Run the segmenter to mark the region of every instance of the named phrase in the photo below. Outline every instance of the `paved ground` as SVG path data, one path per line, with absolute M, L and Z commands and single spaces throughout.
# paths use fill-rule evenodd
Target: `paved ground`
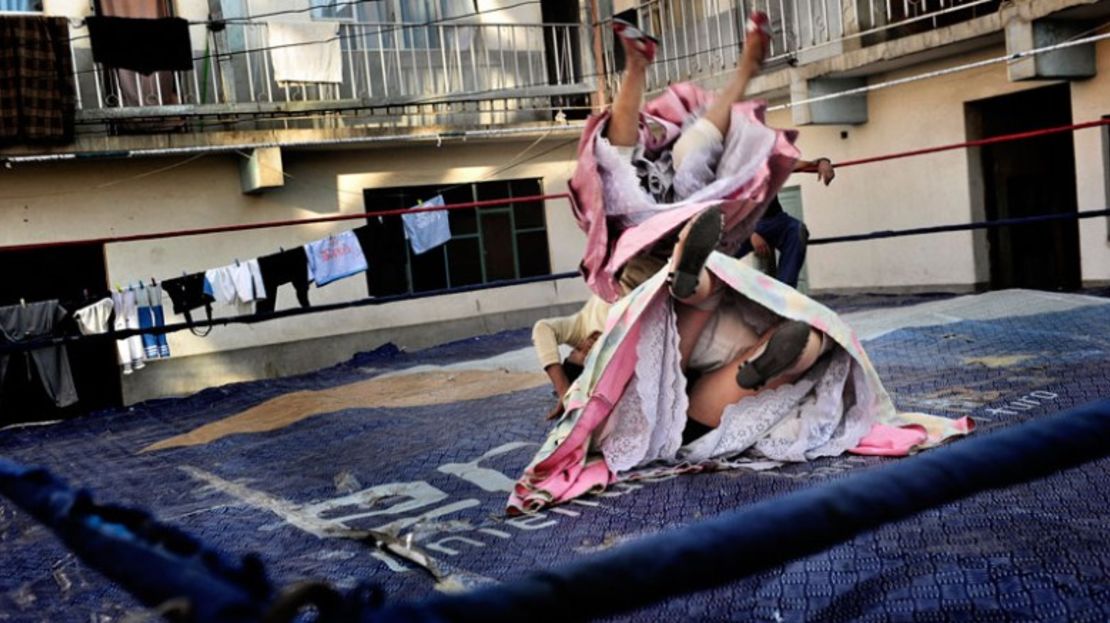
M 546 427 L 542 419 L 550 398 L 528 349 L 528 331 L 515 331 L 410 353 L 384 348 L 340 366 L 300 377 L 219 387 L 182 399 L 156 401 L 54 425 L 0 431 L 0 456 L 49 467 L 72 482 L 93 489 L 100 500 L 141 506 L 230 553 L 258 552 L 279 583 L 322 577 L 344 588 L 366 579 L 379 583 L 393 599 L 418 599 L 437 589 L 429 575 L 349 541 L 318 536 L 330 525 L 383 528 L 405 535 L 442 562 L 448 587 L 493 582 L 584 556 L 636 538 L 882 463 L 884 459 L 845 456 L 760 474 L 736 472 L 688 476 L 624 487 L 533 517 L 509 520 L 502 515 L 506 487 L 530 458 Z M 894 524 L 833 549 L 722 589 L 675 601 L 629 616 L 627 620 L 908 621 L 1017 620 L 1102 621 L 1110 619 L 1110 459 L 1031 484 L 984 494 Z M 980 424 L 978 435 L 1110 395 L 1110 299 L 1009 290 L 970 297 L 900 297 L 885 301 L 829 300 L 857 327 L 899 407 L 951 416 L 972 415 Z M 0 621 L 115 621 L 139 609 L 126 593 L 76 561 L 42 528 L 0 500 Z

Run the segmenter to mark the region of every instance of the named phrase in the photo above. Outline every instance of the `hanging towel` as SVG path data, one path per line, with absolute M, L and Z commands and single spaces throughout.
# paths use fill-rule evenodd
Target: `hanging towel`
M 308 295 L 308 261 L 305 249 L 302 247 L 258 258 L 258 263 L 267 298 L 256 301 L 256 313 L 269 313 L 274 311 L 277 295 L 277 290 L 280 285 L 291 283 L 295 289 L 297 298 L 302 308 L 306 308 L 310 306 Z
M 368 270 L 367 262 L 357 239 L 352 231 L 347 231 L 304 245 L 308 260 L 309 279 L 315 281 L 317 287 Z
M 113 300 L 108 296 L 97 302 L 82 308 L 74 312 L 76 323 L 81 334 L 86 335 L 107 333 L 114 308 Z
M 343 79 L 342 58 L 338 23 L 285 23 L 269 22 L 267 28 L 274 80 L 279 83 L 341 83 Z
M 76 104 L 68 26 L 65 18 L 33 16 L 5 16 L 0 21 L 0 144 L 65 144 L 73 141 L 75 110 Z
M 194 71 L 193 56 L 188 23 L 185 19 L 168 17 L 158 18 L 140 18 L 105 16 L 89 16 L 86 20 L 92 47 L 94 60 L 108 67 L 133 70 L 147 75 L 159 70 L 174 71 Z
M 20 305 L 0 307 L 0 343 L 24 341 L 52 336 L 59 322 L 67 315 L 56 299 Z M 28 371 L 34 367 L 46 393 L 56 406 L 65 407 L 77 402 L 78 398 L 72 375 L 67 351 L 64 345 L 54 345 L 15 355 L 26 357 Z M 0 387 L 3 387 L 10 359 L 14 355 L 4 354 L 0 356 Z
M 402 215 L 406 237 L 410 242 L 413 253 L 418 255 L 447 242 L 451 239 L 451 234 L 448 215 L 446 210 L 430 212 L 419 212 Z M 412 209 L 441 207 L 445 205 L 443 197 L 439 195 L 432 199 L 416 206 Z

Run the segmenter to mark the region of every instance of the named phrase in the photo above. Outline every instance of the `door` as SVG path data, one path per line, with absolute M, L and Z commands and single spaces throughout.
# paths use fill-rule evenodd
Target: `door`
M 1072 133 L 1057 134 L 990 145 L 979 149 L 985 215 L 988 220 L 1009 219 L 1046 214 L 1068 214 L 1077 212 L 1075 163 Z M 1049 290 L 1072 290 L 1081 287 L 1081 279 L 1077 220 L 1071 219 L 988 229 L 987 233 L 991 288 L 1027 288 Z M 1071 124 L 1070 90 L 1066 83 L 968 103 L 967 109 L 970 138 L 983 138 Z
M 7 382 L 0 389 L 0 422 L 58 419 L 94 410 L 122 404 L 118 364 L 114 342 L 102 340 L 72 342 L 66 348 L 79 400 L 74 406 L 60 409 L 53 405 L 39 388 L 36 379 L 27 382 L 28 374 L 38 374 L 26 369 L 24 358 L 17 355 L 10 358 Z M 108 292 L 103 245 L 95 244 L 9 252 L 0 252 L 0 271 L 7 277 L 0 282 L 0 305 L 19 304 L 20 300 L 33 301 L 56 299 L 72 307 L 74 302 L 81 301 L 89 295 L 97 297 Z

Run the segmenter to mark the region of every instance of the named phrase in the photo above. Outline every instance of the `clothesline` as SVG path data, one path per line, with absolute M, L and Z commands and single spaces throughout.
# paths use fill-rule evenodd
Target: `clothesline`
M 91 298 L 87 289 L 80 303 L 63 305 L 53 300 L 0 307 L 0 358 L 13 346 L 32 355 L 45 391 L 60 408 L 76 402 L 76 393 L 61 332 L 62 322 L 71 314 L 78 333 L 83 337 L 103 335 L 115 341 L 117 360 L 125 375 L 145 368 L 147 361 L 170 357 L 163 305 L 163 289 L 170 299 L 174 313 L 186 317 L 185 326 L 199 336 L 206 336 L 213 325 L 211 306 L 214 302 L 237 308 L 239 316 L 274 315 L 278 287 L 287 283 L 293 284 L 301 308 L 309 308 L 308 286 L 311 281 L 316 287 L 364 272 L 370 268 L 358 238 L 369 236 L 369 224 L 356 229 L 337 232 L 299 247 L 241 261 L 159 282 L 151 277 L 149 286 L 141 280 Z M 434 208 L 445 204 L 441 195 L 414 207 L 415 214 L 401 213 L 405 234 L 415 255 L 445 244 L 451 237 L 446 210 Z M 205 332 L 199 332 L 191 313 L 202 306 L 208 319 Z M 29 348 L 38 341 L 42 346 Z

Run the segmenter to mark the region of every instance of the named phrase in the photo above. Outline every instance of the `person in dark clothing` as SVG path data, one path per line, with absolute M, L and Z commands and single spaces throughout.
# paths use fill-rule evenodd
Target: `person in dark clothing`
M 736 257 L 741 258 L 754 251 L 758 257 L 773 258 L 776 250 L 780 254 L 774 278 L 793 287 L 797 287 L 801 270 L 805 260 L 809 233 L 803 222 L 785 212 L 777 196 L 770 203 L 760 220 L 756 224 L 755 231 L 737 252 Z M 835 172 L 831 163 L 827 158 L 821 158 L 813 162 L 820 181 L 827 185 L 834 179 Z

